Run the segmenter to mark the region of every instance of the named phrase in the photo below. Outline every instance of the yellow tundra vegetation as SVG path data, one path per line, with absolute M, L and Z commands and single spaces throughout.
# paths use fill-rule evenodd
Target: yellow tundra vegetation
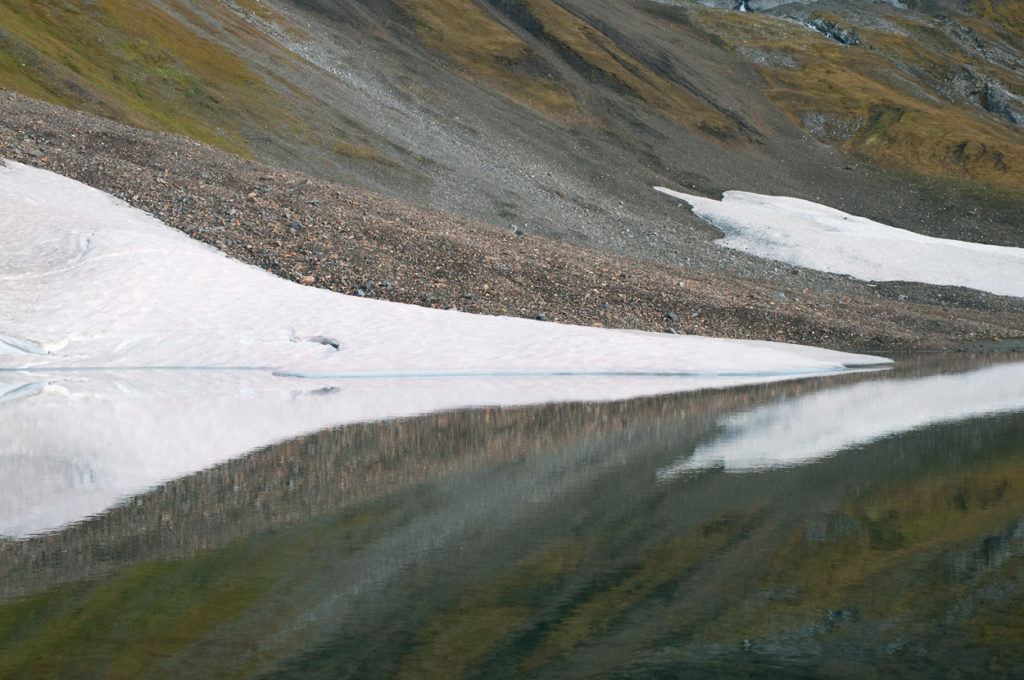
M 495 19 L 472 0 L 398 0 L 414 17 L 420 40 L 428 47 L 451 57 L 465 70 L 467 75 L 487 82 L 505 96 L 544 115 L 557 120 L 570 120 L 578 116 L 578 104 L 567 88 L 552 77 L 537 75 L 529 71 L 541 64 L 539 56 L 529 44 Z
M 700 14 L 700 25 L 740 53 L 759 53 L 767 97 L 797 123 L 807 127 L 811 121 L 839 121 L 846 133 L 827 140 L 852 153 L 894 169 L 929 178 L 958 181 L 1003 195 L 1017 194 L 1024 183 L 1024 134 L 979 107 L 952 101 L 934 87 L 962 68 L 965 58 L 940 31 L 918 22 L 904 22 L 903 32 L 859 29 L 860 46 L 846 46 L 796 23 L 762 15 L 708 11 Z M 1024 88 L 1017 75 L 989 64 L 978 64 L 974 68 L 1014 88 Z M 1020 10 L 982 2 L 1013 30 L 1020 30 Z M 818 18 L 838 22 L 838 17 L 822 14 Z
M 668 81 L 626 52 L 610 38 L 593 26 L 550 0 L 525 0 L 525 5 L 541 24 L 546 35 L 581 60 L 585 64 L 628 90 L 664 117 L 688 129 L 695 130 L 720 141 L 733 142 L 743 139 L 736 124 L 704 101 L 675 83 Z
M 90 111 L 134 126 L 184 134 L 235 152 L 248 153 L 242 130 L 247 126 L 293 125 L 295 121 L 270 85 L 241 58 L 215 40 L 203 37 L 192 24 L 203 26 L 207 31 L 252 38 L 255 31 L 236 15 L 213 3 L 202 17 L 179 1 L 162 4 L 124 0 L 65 0 L 61 2 L 37 2 L 30 0 L 4 0 L 0 5 L 0 85 L 49 102 Z

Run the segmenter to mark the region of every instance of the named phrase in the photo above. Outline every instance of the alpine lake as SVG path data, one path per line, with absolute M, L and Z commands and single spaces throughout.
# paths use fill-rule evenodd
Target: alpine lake
M 282 442 L 147 491 L 100 514 L 47 534 L 0 540 L 0 678 L 1024 678 L 1024 379 L 1024 364 L 1007 355 L 903 357 L 890 369 L 615 402 L 476 409 L 340 427 Z

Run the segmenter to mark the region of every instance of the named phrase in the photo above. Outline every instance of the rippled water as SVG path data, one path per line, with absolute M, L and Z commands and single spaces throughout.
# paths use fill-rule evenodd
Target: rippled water
M 613 403 L 467 411 L 340 428 L 286 442 L 160 487 L 102 515 L 51 534 L 0 544 L 0 678 L 217 677 L 373 678 L 664 677 L 1024 677 L 1024 363 L 907 359 L 892 371 Z

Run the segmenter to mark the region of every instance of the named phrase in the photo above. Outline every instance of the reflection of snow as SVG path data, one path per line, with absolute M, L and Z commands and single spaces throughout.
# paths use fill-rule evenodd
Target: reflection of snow
M 755 255 L 817 270 L 845 274 L 867 280 L 890 281 L 915 281 L 938 285 L 964 286 L 1001 295 L 1024 296 L 1024 249 L 981 244 L 929 237 L 875 222 L 812 202 L 794 198 L 769 196 L 738 191 L 726 191 L 721 201 L 680 193 L 661 187 L 654 187 L 658 191 L 688 202 L 695 214 L 720 228 L 726 236 L 716 243 Z
M 46 171 L 10 162 L 0 168 L 0 463 L 0 535 L 21 535 L 54 527 L 103 510 L 127 495 L 242 454 L 251 449 L 333 425 L 454 408 L 570 400 L 602 400 L 806 376 L 886 360 L 792 345 L 585 328 L 503 317 L 478 316 L 341 295 L 292 283 L 232 260 L 103 193 Z
M 696 449 L 692 455 L 658 472 L 659 479 L 667 479 L 704 468 L 718 467 L 730 472 L 749 472 L 774 467 L 802 464 L 892 435 L 937 423 L 955 421 L 984 415 L 1024 411 L 1024 362 L 992 367 L 963 374 L 937 376 L 907 380 L 872 381 L 828 390 L 734 415 L 724 420 L 724 433 L 714 441 Z
M 210 467 L 260 447 L 333 426 L 481 405 L 510 405 L 579 400 L 609 399 L 778 379 L 774 377 L 742 378 L 575 377 L 302 379 L 277 376 L 265 371 L 209 370 L 115 370 L 16 373 L 0 372 L 6 381 L 22 375 L 32 382 L 19 387 L 9 383 L 0 387 L 0 536 L 20 536 L 56 528 L 105 510 L 125 498 L 164 482 Z

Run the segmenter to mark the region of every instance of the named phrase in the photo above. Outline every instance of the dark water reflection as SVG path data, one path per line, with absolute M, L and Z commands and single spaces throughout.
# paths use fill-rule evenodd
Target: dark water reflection
M 50 535 L 0 544 L 0 678 L 90 677 L 499 678 L 534 677 L 1024 677 L 1024 406 L 1009 398 L 999 411 L 937 422 L 913 416 L 929 409 L 919 391 L 891 389 L 934 374 L 991 370 L 979 361 L 904 360 L 895 371 L 607 404 L 483 410 L 340 428 L 288 442 L 164 486 L 87 522 Z M 712 456 L 698 466 L 685 464 L 718 442 L 742 439 L 735 423 L 786 410 L 856 432 L 859 418 L 878 420 L 877 412 L 845 397 L 873 385 L 913 429 L 837 438 L 844 446 L 816 455 L 767 457 L 787 465 L 734 468 Z M 807 439 L 795 422 L 761 429 L 765 451 L 797 446 L 784 433 Z M 1020 365 L 1002 364 L 989 392 L 1004 388 Z

